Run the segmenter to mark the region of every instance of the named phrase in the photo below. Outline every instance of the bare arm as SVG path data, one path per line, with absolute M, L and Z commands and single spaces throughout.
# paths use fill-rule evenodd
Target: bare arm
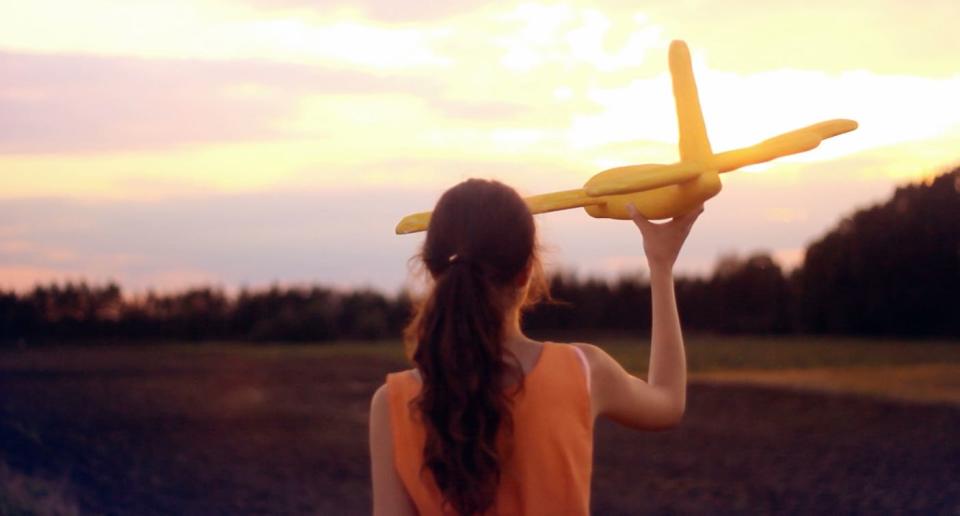
M 652 387 L 661 391 L 676 414 L 678 419 L 684 413 L 687 376 L 685 353 L 675 296 L 672 266 L 659 265 L 655 266 L 651 264 L 650 273 L 652 304 L 652 320 L 650 357 L 648 371 L 648 382 Z
M 702 207 L 666 223 L 656 224 L 641 217 L 632 206 L 628 206 L 635 223 L 643 234 L 644 247 L 650 269 L 652 307 L 651 351 L 647 382 L 630 374 L 604 351 L 595 346 L 580 345 L 589 358 L 593 379 L 592 399 L 595 415 L 603 414 L 624 425 L 640 429 L 660 429 L 672 427 L 679 423 L 685 410 L 687 374 L 683 340 L 675 298 L 672 269 L 681 248 L 694 222 L 702 211 Z
M 378 516 L 396 515 L 400 516 L 413 515 L 417 512 L 394 466 L 393 451 L 393 439 L 390 424 L 387 386 L 383 385 L 375 393 L 371 402 L 369 436 L 371 463 L 371 477 L 373 489 L 373 515 Z

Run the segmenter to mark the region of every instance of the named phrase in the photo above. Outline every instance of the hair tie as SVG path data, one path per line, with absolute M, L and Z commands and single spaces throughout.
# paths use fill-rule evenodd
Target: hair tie
M 448 263 L 447 270 L 457 264 L 464 264 L 464 266 L 470 268 L 471 270 L 478 269 L 478 264 L 468 256 L 460 253 L 453 253 L 448 258 Z

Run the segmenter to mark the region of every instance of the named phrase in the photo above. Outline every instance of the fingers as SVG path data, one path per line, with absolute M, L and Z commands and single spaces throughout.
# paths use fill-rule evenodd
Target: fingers
M 689 229 L 704 210 L 703 204 L 686 213 L 671 220 L 671 223 L 685 227 Z
M 637 209 L 633 201 L 626 204 L 626 210 L 635 223 L 641 230 L 655 226 L 659 226 L 668 225 L 685 227 L 688 231 L 704 209 L 704 205 L 702 204 L 682 215 L 676 217 L 665 223 L 655 223 L 644 217 Z

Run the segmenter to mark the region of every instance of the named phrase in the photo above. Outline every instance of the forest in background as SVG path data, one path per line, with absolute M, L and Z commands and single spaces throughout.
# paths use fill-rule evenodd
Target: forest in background
M 675 290 L 685 330 L 718 333 L 877 335 L 960 337 L 960 171 L 960 167 L 926 182 L 900 186 L 888 201 L 854 212 L 806 248 L 803 264 L 786 272 L 767 254 L 722 257 L 708 277 L 677 277 Z M 344 291 L 318 285 L 245 289 L 232 296 L 217 288 L 202 286 L 175 293 L 126 296 L 118 284 L 69 283 L 40 285 L 27 292 L 0 291 L 0 346 L 28 346 L 50 342 L 83 342 L 185 340 L 191 341 L 222 340 L 265 342 L 320 342 L 350 339 L 398 339 L 413 309 L 409 291 L 390 296 L 371 289 Z M 561 272 L 548 277 L 556 304 L 542 304 L 525 314 L 525 330 L 632 331 L 650 328 L 650 298 L 648 281 L 639 273 L 608 281 Z

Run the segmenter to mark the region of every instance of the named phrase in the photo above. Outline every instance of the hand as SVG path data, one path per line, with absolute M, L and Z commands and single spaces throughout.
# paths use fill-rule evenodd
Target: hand
M 637 210 L 633 203 L 627 203 L 627 210 L 642 234 L 644 250 L 651 268 L 661 266 L 672 269 L 682 246 L 698 216 L 704 211 L 703 204 L 683 215 L 674 218 L 667 222 L 661 223 L 654 223 L 642 216 Z

